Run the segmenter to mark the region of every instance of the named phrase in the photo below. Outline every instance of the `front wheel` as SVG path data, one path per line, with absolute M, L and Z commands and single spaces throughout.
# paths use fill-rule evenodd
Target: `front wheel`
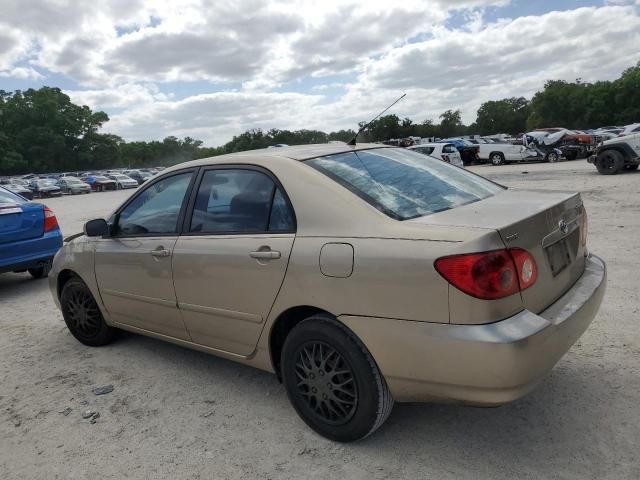
M 559 159 L 558 154 L 555 152 L 549 152 L 547 156 L 547 161 L 551 163 L 554 163 L 558 161 Z
M 394 402 L 386 383 L 370 353 L 357 337 L 348 329 L 330 316 L 317 315 L 304 320 L 293 329 L 287 337 L 282 351 L 281 360 L 282 377 L 289 399 L 300 416 L 311 428 L 324 437 L 341 442 L 349 442 L 361 439 L 372 433 L 384 423 L 392 409 Z
M 600 174 L 607 175 L 617 174 L 619 172 L 624 168 L 624 158 L 622 154 L 616 150 L 604 150 L 598 154 L 595 164 L 597 169 Z
M 61 310 L 66 324 L 70 332 L 77 340 L 86 345 L 91 346 L 102 346 L 111 342 L 114 337 L 115 329 L 107 325 L 91 292 L 84 282 L 79 277 L 74 277 L 67 281 L 62 290 L 60 297 Z

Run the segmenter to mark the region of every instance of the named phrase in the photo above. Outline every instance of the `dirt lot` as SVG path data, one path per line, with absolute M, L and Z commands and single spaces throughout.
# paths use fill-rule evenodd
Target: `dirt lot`
M 474 167 L 476 171 L 509 186 L 582 191 L 589 214 L 589 246 L 609 263 L 609 285 L 602 308 L 591 327 L 536 391 L 514 404 L 494 409 L 430 405 L 397 405 L 387 423 L 372 437 L 353 445 L 336 444 L 317 436 L 299 420 L 274 376 L 221 359 L 135 335 L 126 335 L 107 348 L 91 349 L 75 341 L 67 331 L 53 303 L 45 280 L 33 280 L 26 274 L 0 275 L 0 478 L 293 478 L 338 478 L 361 479 L 396 478 L 470 479 L 557 478 L 640 478 L 640 254 L 640 173 L 601 177 L 584 161 L 555 164 Z M 78 232 L 84 220 L 109 213 L 129 192 L 108 192 L 46 201 L 57 213 L 65 235 Z M 104 396 L 93 395 L 92 388 L 113 383 L 114 391 Z M 101 413 L 94 425 L 80 416 L 86 408 Z

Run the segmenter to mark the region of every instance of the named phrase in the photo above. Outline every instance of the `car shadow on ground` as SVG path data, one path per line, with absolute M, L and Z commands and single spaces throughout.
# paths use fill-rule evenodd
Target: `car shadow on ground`
M 562 361 L 531 394 L 511 404 L 493 408 L 481 408 L 458 405 L 416 404 L 397 404 L 385 425 L 373 435 L 349 447 L 359 451 L 378 452 L 384 456 L 396 451 L 399 445 L 404 445 L 401 455 L 407 458 L 425 456 L 450 457 L 453 466 L 466 457 L 485 458 L 489 474 L 520 459 L 525 464 L 538 465 L 551 475 L 558 462 L 571 461 L 567 458 L 554 458 L 552 445 L 562 443 L 564 452 L 579 457 L 596 453 L 599 447 L 593 443 L 593 425 L 602 415 L 603 409 L 612 408 L 606 401 L 608 387 L 605 380 L 607 372 L 583 361 L 581 357 L 578 361 Z M 232 384 L 239 393 L 233 403 L 270 402 L 265 408 L 274 416 L 295 414 L 288 404 L 284 390 L 274 375 L 223 359 L 153 339 L 124 332 L 114 346 L 121 354 L 142 349 L 146 354 L 154 357 L 150 364 L 161 370 L 172 365 L 185 366 L 184 375 L 191 376 L 193 382 L 210 382 L 218 388 Z M 320 447 L 332 443 L 314 435 Z M 285 426 L 276 424 L 272 428 L 283 428 L 283 435 L 287 434 Z M 307 428 L 300 420 L 298 428 Z M 265 388 L 271 393 L 265 398 Z

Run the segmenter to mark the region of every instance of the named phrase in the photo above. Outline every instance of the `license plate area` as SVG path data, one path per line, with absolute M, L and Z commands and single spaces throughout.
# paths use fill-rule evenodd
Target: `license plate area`
M 560 273 L 572 263 L 572 257 L 567 239 L 563 239 L 549 246 L 545 249 L 551 270 L 554 277 Z

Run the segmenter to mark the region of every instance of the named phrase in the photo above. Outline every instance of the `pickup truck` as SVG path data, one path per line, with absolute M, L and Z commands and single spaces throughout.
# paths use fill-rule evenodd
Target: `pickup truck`
M 479 143 L 478 158 L 484 162 L 489 162 L 494 165 L 501 165 L 507 162 L 534 160 L 543 160 L 539 153 L 534 150 L 526 148 L 522 145 L 515 145 L 507 143 Z

